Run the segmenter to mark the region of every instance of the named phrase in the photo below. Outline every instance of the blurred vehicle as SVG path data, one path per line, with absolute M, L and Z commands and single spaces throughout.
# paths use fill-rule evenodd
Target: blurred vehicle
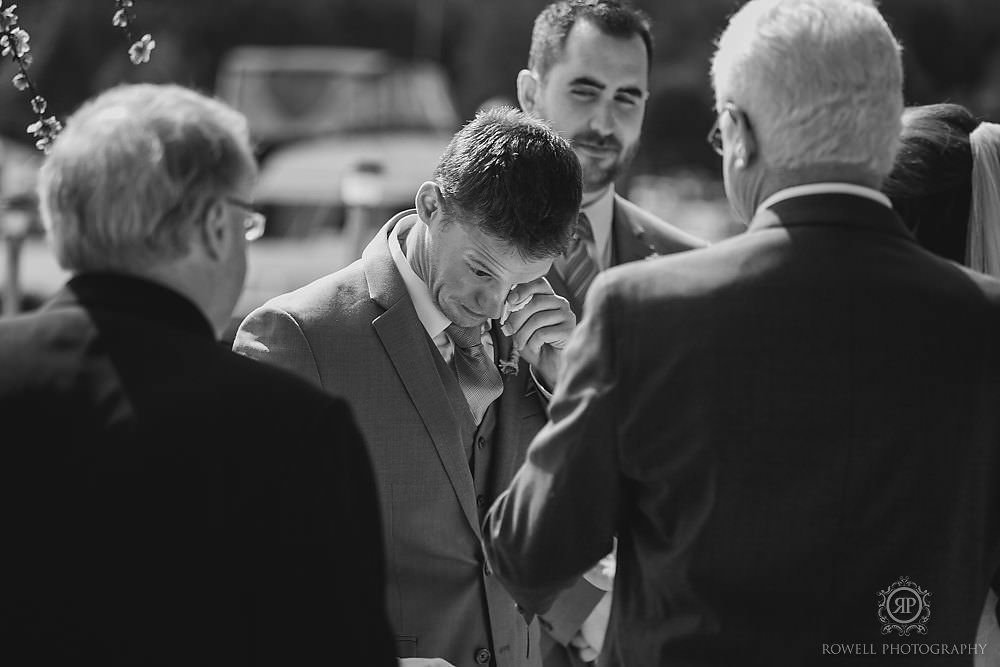
M 35 192 L 38 169 L 42 160 L 42 153 L 30 146 L 0 137 L 0 314 L 11 314 L 36 307 L 61 285 L 65 275 L 44 247 L 38 258 L 24 259 L 25 246 L 41 246 L 44 231 L 37 212 L 37 198 Z
M 264 237 L 250 245 L 246 288 L 233 316 L 233 329 L 251 309 L 271 297 L 296 288 L 352 262 L 377 228 L 392 214 L 413 206 L 417 187 L 431 176 L 438 159 L 460 123 L 445 73 L 437 63 L 402 61 L 381 50 L 329 47 L 240 47 L 229 52 L 222 60 L 216 76 L 216 95 L 246 115 L 262 168 L 255 199 L 269 220 Z M 24 309 L 33 307 L 56 291 L 67 276 L 51 255 L 35 215 L 26 241 L 18 247 L 18 261 L 11 262 L 14 253 L 0 253 L 0 279 L 16 272 Z M 35 176 L 42 157 L 38 150 L 0 142 L 0 199 L 33 192 Z M 15 213 L 6 217 L 20 226 Z M 0 204 L 0 221 L 6 207 Z
M 255 306 L 271 297 L 300 286 L 352 262 L 379 226 L 393 213 L 413 207 L 416 190 L 423 181 L 430 179 L 437 161 L 460 124 L 445 73 L 437 63 L 401 61 L 380 50 L 331 47 L 240 47 L 226 54 L 217 73 L 216 95 L 245 114 L 262 163 L 254 200 L 269 219 L 265 237 L 251 245 L 246 289 L 234 315 L 234 326 Z
M 400 61 L 381 50 L 331 47 L 242 47 L 229 52 L 218 69 L 216 95 L 246 114 L 261 155 L 261 174 L 255 197 L 269 215 L 269 234 L 277 236 L 308 236 L 322 226 L 342 227 L 349 207 L 356 205 L 389 210 L 411 207 L 417 186 L 429 178 L 440 155 L 459 123 L 444 70 L 436 63 Z

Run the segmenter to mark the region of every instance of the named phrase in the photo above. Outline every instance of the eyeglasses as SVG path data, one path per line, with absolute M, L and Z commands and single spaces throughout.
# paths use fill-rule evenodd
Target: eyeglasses
M 724 113 L 728 113 L 733 120 L 736 119 L 735 115 L 736 107 L 731 103 L 727 102 L 716 116 L 715 121 L 707 135 L 706 140 L 715 152 L 720 156 L 724 155 L 724 149 L 720 124 L 721 118 Z
M 225 201 L 230 204 L 245 211 L 246 215 L 244 219 L 244 235 L 247 241 L 254 241 L 258 239 L 263 235 L 266 224 L 266 218 L 264 214 L 256 210 L 252 205 L 237 198 L 231 197 L 226 197 Z

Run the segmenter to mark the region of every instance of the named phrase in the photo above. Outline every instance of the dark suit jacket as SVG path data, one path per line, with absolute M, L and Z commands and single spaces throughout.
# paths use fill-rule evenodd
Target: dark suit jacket
M 294 371 L 329 392 L 345 396 L 352 402 L 374 463 L 381 500 L 388 557 L 387 605 L 400 657 L 441 657 L 458 666 L 476 664 L 478 655 L 500 667 L 539 665 L 537 623 L 527 624 L 506 591 L 484 565 L 480 525 L 488 504 L 507 484 L 524 457 L 528 443 L 546 421 L 545 410 L 523 360 L 517 375 L 504 375 L 504 392 L 494 405 L 499 420 L 491 443 L 491 494 L 478 502 L 457 416 L 453 413 L 434 355 L 440 358 L 420 320 L 390 253 L 387 237 L 410 211 L 390 219 L 365 249 L 362 258 L 349 267 L 274 299 L 250 314 L 239 328 L 234 350 Z M 503 335 L 496 337 L 498 359 L 509 357 L 511 341 Z
M 602 665 L 824 665 L 839 659 L 823 653 L 823 645 L 927 642 L 951 644 L 972 643 L 988 586 L 1000 560 L 1000 283 L 934 256 L 917 246 L 891 210 L 863 197 L 830 194 L 789 199 L 758 215 L 746 233 L 697 252 L 612 269 L 596 279 L 587 302 L 588 314 L 572 340 L 547 425 L 529 449 L 528 460 L 488 515 L 485 537 L 493 568 L 527 610 L 543 609 L 552 595 L 609 550 L 613 533 L 618 535 L 618 567 L 610 628 Z M 905 576 L 931 594 L 928 635 L 882 635 L 877 596 Z M 880 654 L 873 664 L 971 664 L 971 658 Z
M 106 274 L 77 276 L 39 312 L 0 321 L 0 502 L 4 563 L 0 601 L 0 663 L 7 665 L 247 665 L 394 664 L 384 604 L 383 552 L 371 465 L 348 407 L 289 374 L 252 362 L 220 346 L 206 320 L 193 304 L 167 288 L 135 278 Z
M 617 194 L 614 197 L 611 238 L 613 266 L 648 258 L 704 247 L 706 242 L 671 225 Z M 551 610 L 540 618 L 542 629 L 542 649 L 545 667 L 565 667 L 582 664 L 575 650 L 562 648 L 571 640 L 603 595 L 602 591 L 582 579 L 555 602 Z M 546 277 L 555 292 L 568 300 L 579 321 L 583 316 L 583 306 L 567 287 L 557 269 L 553 267 Z

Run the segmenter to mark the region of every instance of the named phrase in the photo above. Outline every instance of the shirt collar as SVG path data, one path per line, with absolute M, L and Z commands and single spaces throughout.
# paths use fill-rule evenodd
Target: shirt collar
M 757 208 L 755 216 L 779 202 L 796 197 L 820 194 L 849 194 L 867 198 L 875 201 L 891 209 L 891 203 L 888 197 L 877 190 L 864 186 L 854 184 L 838 182 L 823 182 L 799 185 L 780 190 L 767 197 Z
M 408 293 L 414 306 L 418 318 L 430 337 L 434 339 L 444 332 L 451 322 L 440 310 L 431 298 L 427 285 L 415 272 L 403 252 L 400 242 L 400 235 L 411 231 L 418 225 L 423 224 L 415 213 L 401 219 L 388 236 L 389 249 L 393 260 L 403 280 Z

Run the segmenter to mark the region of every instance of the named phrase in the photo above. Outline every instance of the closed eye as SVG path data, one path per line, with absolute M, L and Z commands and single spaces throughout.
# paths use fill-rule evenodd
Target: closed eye
M 486 271 L 471 265 L 468 265 L 469 270 L 474 275 L 481 278 L 492 278 L 492 274 Z
M 600 91 L 594 88 L 571 88 L 571 94 L 577 98 L 589 100 L 597 97 Z
M 621 105 L 629 107 L 633 107 L 637 106 L 640 102 L 640 98 L 632 95 L 624 94 L 620 94 L 615 97 L 615 101 Z

